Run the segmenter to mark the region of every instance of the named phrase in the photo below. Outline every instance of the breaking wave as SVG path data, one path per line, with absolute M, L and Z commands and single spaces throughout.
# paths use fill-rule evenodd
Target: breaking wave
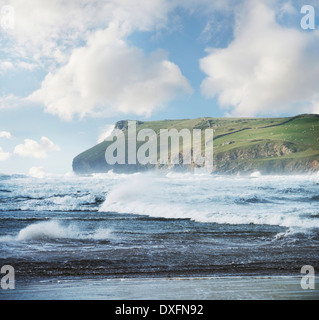
M 46 222 L 34 223 L 21 230 L 16 237 L 9 236 L 1 237 L 0 240 L 3 242 L 10 241 L 19 241 L 42 240 L 55 240 L 62 239 L 95 240 L 106 240 L 110 239 L 111 235 L 111 230 L 102 228 L 91 231 L 83 231 L 78 229 L 77 226 L 72 225 L 66 226 L 57 221 L 48 221 Z
M 172 189 L 170 184 L 164 179 L 146 175 L 138 178 L 131 178 L 124 183 L 116 186 L 111 190 L 107 196 L 105 201 L 98 211 L 103 212 L 118 212 L 116 213 L 143 215 L 156 218 L 177 219 L 190 219 L 198 222 L 224 224 L 237 225 L 246 225 L 250 224 L 261 225 L 268 225 L 286 227 L 296 227 L 306 229 L 319 228 L 319 219 L 315 219 L 311 211 L 307 215 L 304 210 L 296 210 L 296 207 L 290 207 L 285 204 L 276 204 L 266 199 L 267 195 L 263 190 L 261 195 L 250 195 L 248 191 L 245 192 L 245 197 L 238 195 L 237 192 L 243 192 L 239 182 L 239 188 L 235 194 L 229 194 L 229 185 L 226 197 L 223 190 L 224 186 L 219 187 L 219 179 L 211 179 L 206 187 L 204 183 L 199 184 L 204 195 L 192 193 L 192 185 L 176 184 Z M 197 179 L 198 177 L 187 174 L 174 174 L 174 182 L 178 176 L 181 179 Z M 209 186 L 214 193 L 208 201 L 207 191 L 209 191 Z M 249 204 L 253 205 L 248 210 L 247 206 L 240 206 L 240 204 Z M 251 193 L 256 192 L 257 187 L 249 192 Z M 172 174 L 169 174 L 169 178 L 172 178 Z

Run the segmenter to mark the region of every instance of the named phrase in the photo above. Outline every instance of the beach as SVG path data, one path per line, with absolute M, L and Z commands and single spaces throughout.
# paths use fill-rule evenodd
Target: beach
M 319 271 L 318 245 L 319 241 L 319 228 L 318 175 L 282 176 L 263 176 L 256 173 L 250 176 L 226 176 L 184 173 L 158 173 L 116 174 L 111 172 L 106 174 L 86 176 L 64 175 L 53 175 L 37 178 L 21 175 L 2 176 L 0 183 L 0 236 L 1 266 L 10 265 L 15 269 L 16 288 L 12 290 L 1 290 L 1 299 L 209 299 L 318 299 L 318 290 L 302 290 L 300 283 L 302 266 L 309 265 Z

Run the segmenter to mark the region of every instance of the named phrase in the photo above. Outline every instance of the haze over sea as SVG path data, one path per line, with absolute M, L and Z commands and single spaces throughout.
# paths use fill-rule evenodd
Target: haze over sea
M 319 174 L 292 176 L 263 176 L 258 173 L 247 176 L 230 176 L 169 172 L 122 174 L 108 173 L 88 176 L 62 175 L 46 175 L 41 178 L 22 175 L 0 175 L 0 265 L 13 265 L 16 271 L 16 290 L 12 293 L 1 291 L 2 299 L 10 296 L 28 298 L 27 291 L 37 284 L 64 283 L 55 288 L 55 294 L 62 295 L 66 288 L 73 289 L 71 298 L 83 298 L 77 287 L 81 281 L 94 281 L 87 283 L 88 289 L 93 282 L 100 284 L 107 280 L 113 291 L 113 298 L 141 298 L 141 292 L 155 281 L 159 287 L 168 279 L 219 279 L 224 278 L 236 280 L 254 277 L 299 277 L 301 266 L 310 265 L 319 271 Z M 193 292 L 193 298 L 206 296 L 209 281 L 194 282 L 185 286 Z M 125 295 L 123 287 L 114 285 L 124 280 L 138 285 L 135 294 Z M 148 297 L 166 299 L 159 290 Z M 186 284 L 181 282 L 175 288 L 177 296 L 186 292 L 178 289 Z M 312 292 L 312 297 L 318 297 L 317 290 Z M 299 295 L 307 294 L 299 287 Z M 96 286 L 92 286 L 91 294 L 94 294 Z

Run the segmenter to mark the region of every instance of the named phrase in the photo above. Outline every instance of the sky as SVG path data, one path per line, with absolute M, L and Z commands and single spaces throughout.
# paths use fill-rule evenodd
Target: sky
M 319 113 L 319 0 L 112 0 L 27 0 L 0 0 L 0 173 L 19 173 L 40 175 L 46 173 L 66 173 L 72 171 L 72 159 L 78 154 L 100 142 L 115 122 L 124 119 L 148 121 L 152 120 L 206 117 L 266 117 L 289 116 L 305 113 Z M 314 15 L 309 11 L 301 13 L 301 8 L 306 5 L 312 6 Z M 310 28 L 303 29 L 301 23 L 303 17 Z

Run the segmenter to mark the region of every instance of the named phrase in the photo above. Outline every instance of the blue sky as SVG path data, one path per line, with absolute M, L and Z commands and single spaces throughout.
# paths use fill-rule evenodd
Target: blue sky
M 23 173 L 34 172 L 63 173 L 70 172 L 73 157 L 96 144 L 100 136 L 116 121 L 124 119 L 153 120 L 203 117 L 228 117 L 291 116 L 302 113 L 319 113 L 319 61 L 318 56 L 319 42 L 318 23 L 315 30 L 302 30 L 300 23 L 303 16 L 300 12 L 302 5 L 313 5 L 318 22 L 319 1 L 245 0 L 214 1 L 202 0 L 124 0 L 92 1 L 31 0 L 23 3 L 17 0 L 0 0 L 1 16 L 0 45 L 0 173 Z

